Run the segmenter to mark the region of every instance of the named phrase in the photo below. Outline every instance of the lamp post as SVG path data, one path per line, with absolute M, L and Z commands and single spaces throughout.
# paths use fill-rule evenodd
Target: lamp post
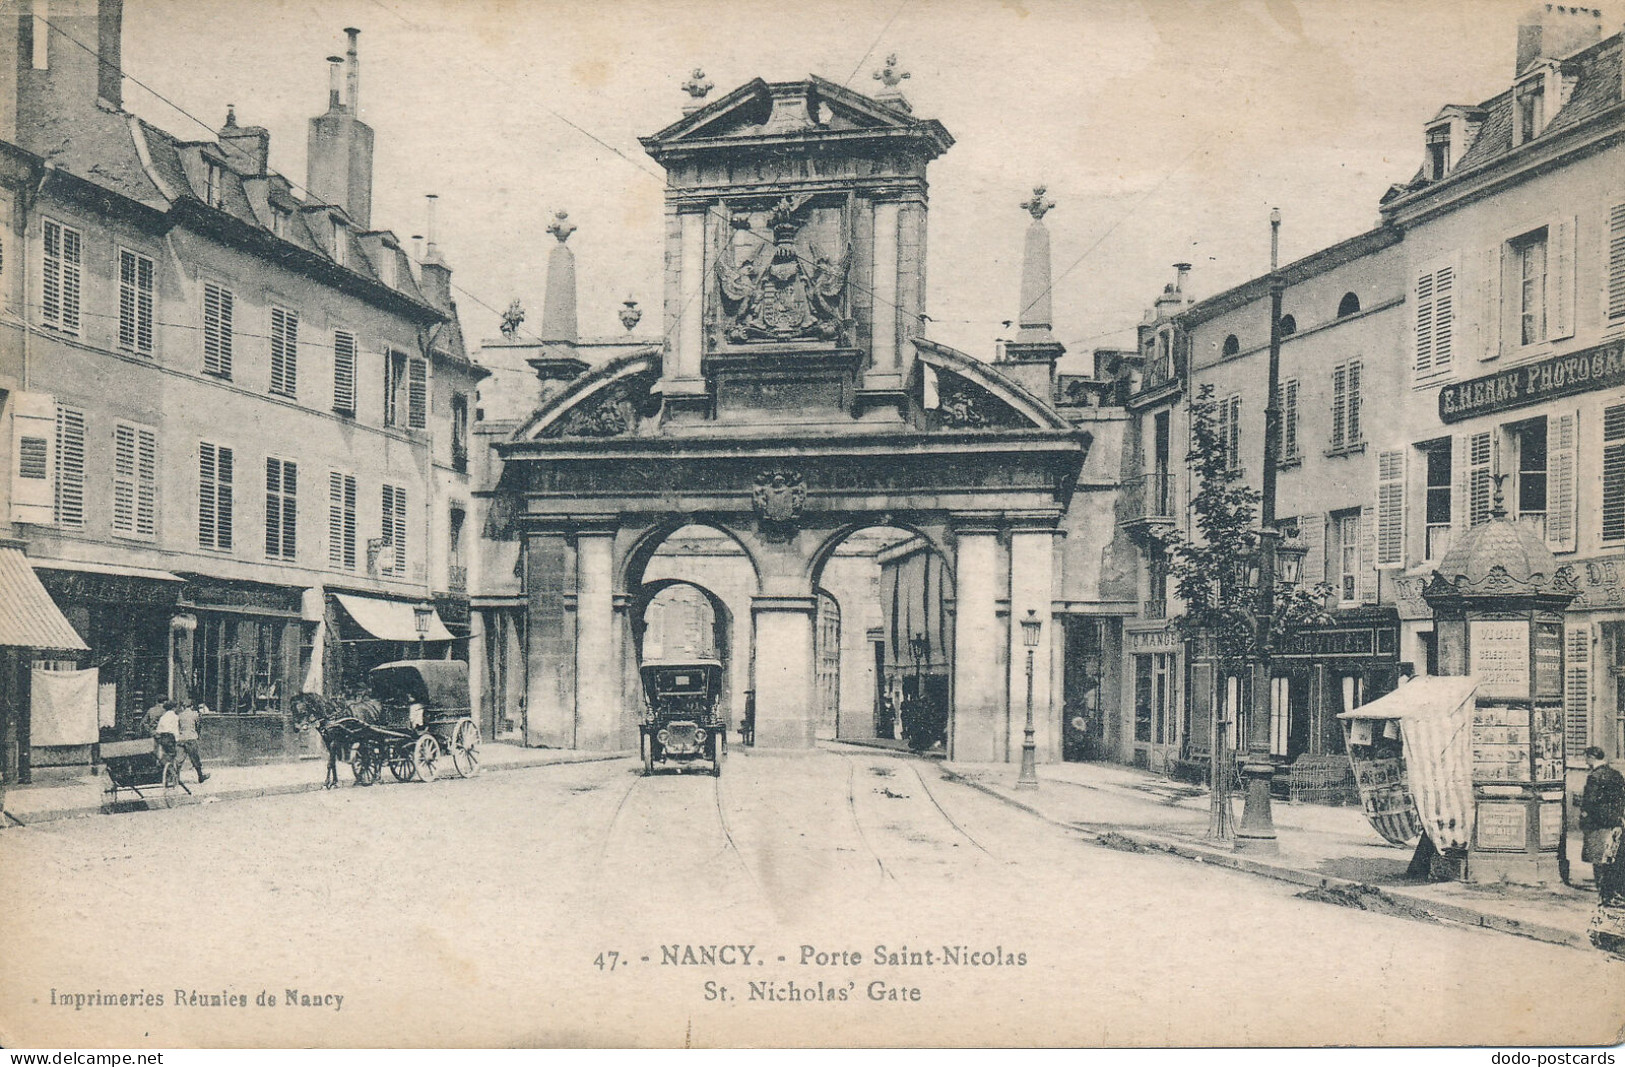
M 414 623 L 419 641 L 419 659 L 425 658 L 426 652 L 426 639 L 431 627 L 431 622 L 434 616 L 435 610 L 432 604 L 425 602 L 414 605 Z
M 1255 616 L 1255 654 L 1252 701 L 1253 714 L 1249 725 L 1247 750 L 1242 772 L 1247 782 L 1241 825 L 1236 829 L 1234 847 L 1238 851 L 1274 854 L 1279 851 L 1270 804 L 1274 768 L 1270 753 L 1273 704 L 1271 659 L 1279 530 L 1276 524 L 1276 483 L 1279 460 L 1281 319 L 1285 279 L 1278 267 L 1280 211 L 1271 209 L 1270 335 L 1258 555 L 1257 606 Z
M 1034 662 L 1035 650 L 1039 643 L 1043 621 L 1036 616 L 1036 609 L 1028 609 L 1027 617 L 1021 620 L 1023 639 L 1026 650 L 1026 712 L 1020 771 L 1016 786 L 1023 789 L 1037 789 L 1039 784 L 1036 774 L 1036 755 L 1033 698 L 1034 692 Z

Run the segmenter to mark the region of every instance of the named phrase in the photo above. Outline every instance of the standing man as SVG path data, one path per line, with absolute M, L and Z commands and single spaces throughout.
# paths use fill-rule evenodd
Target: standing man
M 1580 803 L 1580 828 L 1584 835 L 1582 859 L 1592 864 L 1601 904 L 1605 907 L 1625 905 L 1625 865 L 1619 856 L 1621 835 L 1625 826 L 1625 776 L 1607 764 L 1602 748 L 1592 746 L 1585 750 L 1589 773 Z
M 206 781 L 209 776 L 202 771 L 200 758 L 198 726 L 199 718 L 199 707 L 193 703 L 188 703 L 179 709 L 177 716 L 177 739 L 182 751 L 190 759 L 200 784 Z

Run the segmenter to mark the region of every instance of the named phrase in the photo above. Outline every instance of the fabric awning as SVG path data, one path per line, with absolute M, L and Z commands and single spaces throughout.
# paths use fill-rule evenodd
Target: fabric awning
M 37 559 L 32 562 L 37 569 L 59 570 L 124 577 L 141 578 L 165 582 L 184 583 L 185 579 L 171 572 L 150 568 L 61 559 Z
M 1439 850 L 1469 847 L 1476 813 L 1472 789 L 1472 727 L 1477 681 L 1471 676 L 1417 677 L 1369 704 L 1338 714 L 1338 719 L 1398 720 L 1410 789 L 1425 830 Z
M 1463 706 L 1476 690 L 1477 682 L 1472 676 L 1425 676 L 1411 679 L 1384 696 L 1351 710 L 1337 714 L 1338 719 L 1404 719 L 1438 713 L 1449 713 Z
M 453 640 L 454 636 L 446 628 L 436 610 L 431 613 L 427 632 L 420 635 L 416 623 L 414 605 L 402 602 L 381 600 L 354 595 L 334 593 L 335 599 L 356 624 L 375 638 L 404 642 Z
M 71 651 L 88 651 L 88 647 L 62 613 L 45 589 L 21 549 L 14 547 L 0 547 L 0 645 Z

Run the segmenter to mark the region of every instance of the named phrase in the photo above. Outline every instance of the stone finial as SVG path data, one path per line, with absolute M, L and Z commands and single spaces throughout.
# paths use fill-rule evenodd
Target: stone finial
M 525 319 L 525 313 L 519 300 L 515 297 L 501 317 L 500 331 L 505 338 L 512 339 Z
M 702 68 L 696 66 L 692 71 L 689 78 L 679 87 L 690 96 L 693 103 L 697 106 L 714 87 L 713 83 L 707 79 Z
M 641 320 L 643 314 L 637 300 L 629 296 L 624 302 L 618 317 L 627 331 L 633 330 Z
M 1035 221 L 1041 221 L 1046 214 L 1056 206 L 1054 202 L 1046 198 L 1047 186 L 1034 186 L 1032 198 L 1023 202 L 1019 206 L 1030 213 Z
M 555 213 L 555 217 L 545 231 L 556 237 L 560 243 L 566 242 L 571 235 L 577 228 L 576 224 L 568 221 L 568 211 L 560 210 Z
M 899 56 L 895 53 L 891 53 L 887 57 L 883 67 L 873 73 L 872 78 L 881 81 L 887 91 L 896 91 L 901 81 L 911 77 L 910 72 L 900 70 Z

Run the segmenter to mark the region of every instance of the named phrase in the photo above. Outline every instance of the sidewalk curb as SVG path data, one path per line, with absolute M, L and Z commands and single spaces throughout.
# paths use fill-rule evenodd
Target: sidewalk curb
M 1322 875 L 1279 864 L 1274 864 L 1160 835 L 1117 829 L 1098 831 L 1055 819 L 1002 791 L 945 767 L 941 771 L 948 780 L 970 787 L 1056 827 L 1084 835 L 1098 844 L 1108 832 L 1151 851 L 1312 888 L 1370 889 L 1376 891 L 1439 920 L 1516 935 L 1548 943 L 1593 951 L 1586 934 L 1544 924 L 1528 923 L 1466 906 L 1441 902 L 1400 889 L 1370 884 L 1330 875 Z
M 106 804 L 49 810 L 25 816 L 6 811 L 3 817 L 16 826 L 24 828 L 55 821 L 103 815 L 117 815 L 166 810 L 211 802 L 231 802 L 267 797 L 324 791 L 324 782 L 318 779 L 309 782 L 289 783 L 245 788 L 216 793 L 183 795 L 175 799 L 168 808 L 138 799 L 127 802 L 132 806 L 118 810 L 109 810 Z M 615 760 L 635 755 L 630 750 L 607 753 L 598 753 L 572 758 L 492 764 L 483 766 L 482 775 Z

